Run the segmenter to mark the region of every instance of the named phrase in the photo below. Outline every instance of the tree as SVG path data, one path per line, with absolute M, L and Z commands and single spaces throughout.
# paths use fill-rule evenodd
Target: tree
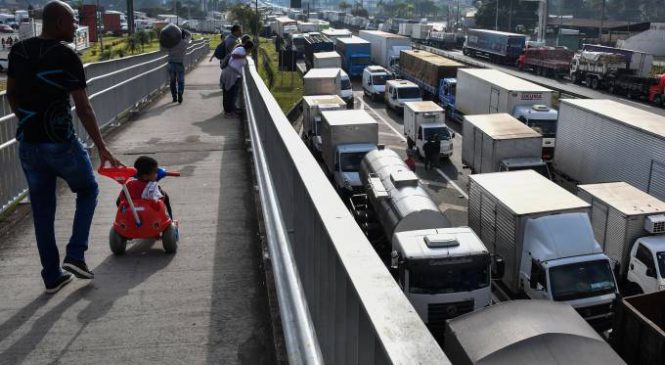
M 521 25 L 532 31 L 538 22 L 538 2 L 532 1 L 526 2 L 522 2 L 515 7 L 517 0 L 513 0 L 512 12 L 511 9 L 511 0 L 491 0 L 493 1 L 484 2 L 479 8 L 475 16 L 476 24 L 478 28 L 493 29 L 495 28 L 497 1 L 499 3 L 498 26 L 498 30 L 511 31 L 515 31 L 516 25 Z M 509 29 L 509 21 L 512 29 Z
M 345 0 L 341 0 L 338 5 L 339 9 L 345 12 L 350 8 L 353 7 Z
M 133 54 L 137 52 L 139 50 L 140 44 L 140 43 L 137 36 L 139 33 L 135 33 L 135 34 L 128 37 L 127 41 L 127 45 L 126 47 L 127 51 Z
M 136 36 L 136 41 L 140 44 L 142 52 L 143 50 L 144 52 L 144 46 L 150 42 L 150 38 L 149 33 L 144 30 L 142 30 L 134 34 L 135 38 Z
M 256 10 L 249 5 L 245 4 L 236 4 L 229 10 L 230 19 L 236 22 L 241 25 L 244 29 L 248 30 L 252 34 L 260 34 L 260 31 L 263 25 L 261 21 L 262 17 L 260 11 L 257 18 Z

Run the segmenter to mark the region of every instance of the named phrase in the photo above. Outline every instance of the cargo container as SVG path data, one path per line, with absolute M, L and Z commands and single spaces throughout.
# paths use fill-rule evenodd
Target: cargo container
M 526 47 L 526 35 L 491 30 L 479 29 L 468 29 L 466 39 L 463 48 L 463 53 L 466 55 L 476 56 L 488 58 L 491 62 L 499 62 L 513 64 L 520 56 Z
M 304 36 L 304 51 L 305 61 L 308 69 L 313 67 L 313 57 L 315 53 L 322 52 L 327 52 L 334 51 L 334 44 L 332 40 L 323 35 L 319 33 L 310 33 L 305 35 Z M 340 67 L 338 66 L 329 66 L 332 67 Z
M 448 78 L 455 78 L 457 74 L 458 69 L 465 67 L 463 64 L 426 51 L 418 50 L 401 50 L 398 72 L 400 76 L 415 83 L 424 91 L 435 98 L 438 94 L 438 86 L 441 79 Z
M 654 58 L 653 55 L 637 51 L 618 48 L 599 45 L 585 44 L 582 47 L 582 51 L 599 52 L 615 54 L 621 55 L 627 64 L 627 68 L 634 71 L 634 75 L 642 77 L 650 77 Z
M 311 22 L 297 21 L 297 28 L 299 32 L 304 33 L 314 32 L 318 31 L 316 24 L 315 24 Z
M 665 363 L 665 310 L 665 291 L 655 293 L 633 296 L 621 299 L 617 307 L 616 319 L 609 339 L 612 346 L 628 365 L 652 365 Z
M 320 32 L 324 35 L 335 42 L 337 38 L 347 38 L 352 36 L 352 32 L 350 30 L 346 29 L 341 29 L 329 28 L 322 31 Z
M 403 50 L 411 49 L 411 40 L 407 37 L 402 36 L 381 31 L 361 30 L 359 33 L 359 37 L 371 43 L 371 58 L 372 62 L 385 68 L 392 70 L 395 64 L 399 62 L 400 51 Z
M 369 42 L 361 38 L 353 36 L 349 38 L 338 38 L 336 41 L 336 50 L 340 55 L 342 59 L 342 68 L 347 72 L 350 77 L 360 77 L 365 67 L 371 64 L 371 46 Z
M 550 179 L 548 167 L 541 157 L 542 149 L 542 135 L 522 123 L 506 113 L 498 113 L 496 114 L 472 115 L 464 117 L 463 132 L 464 138 L 462 148 L 462 163 L 471 168 L 472 173 L 489 173 L 494 172 L 533 169 Z
M 618 292 L 616 281 L 610 266 L 610 261 L 596 241 L 589 218 L 590 204 L 532 170 L 471 175 L 469 179 L 469 198 L 468 223 L 495 257 L 495 269 L 502 285 L 513 296 L 525 295 L 532 299 L 544 299 L 570 303 L 595 329 L 604 330 L 610 329 L 613 313 L 613 304 Z
M 104 33 L 112 33 L 115 35 L 119 35 L 122 33 L 121 22 L 120 14 L 116 13 L 103 13 L 103 25 Z
M 596 239 L 613 263 L 613 268 L 625 295 L 630 295 L 665 290 L 665 202 L 650 195 L 624 182 L 578 185 L 578 196 L 592 205 L 590 216 Z
M 314 154 L 319 155 L 321 151 L 321 139 L 320 135 L 321 129 L 321 112 L 326 111 L 346 109 L 346 102 L 337 95 L 315 95 L 311 96 L 303 96 L 303 138 Z
M 337 52 L 334 51 L 330 52 L 321 52 L 313 54 L 313 68 L 341 68 L 341 58 Z
M 429 24 L 414 24 L 412 25 L 411 34 L 410 36 L 413 40 L 418 41 L 422 41 L 426 40 L 430 32 L 433 28 L 433 25 Z
M 613 181 L 623 181 L 662 200 L 665 200 L 665 117 L 644 110 L 611 100 L 571 99 L 563 99 L 560 104 L 560 112 L 557 133 L 557 146 L 553 165 L 560 178 L 576 184 L 588 184 Z
M 341 68 L 313 68 L 304 75 L 303 80 L 303 95 L 338 95 L 346 102 L 349 107 L 353 107 L 353 97 L 351 81 L 346 73 Z
M 457 365 L 496 364 L 551 364 L 620 365 L 624 363 L 621 359 L 596 331 L 583 321 L 570 305 L 536 300 L 516 300 L 496 304 L 473 313 L 447 321 L 443 349 L 451 363 Z
M 296 33 L 298 31 L 297 24 L 296 20 L 286 17 L 280 17 L 275 19 L 275 21 L 273 24 L 273 30 L 275 34 L 282 38 L 286 38 L 290 34 Z

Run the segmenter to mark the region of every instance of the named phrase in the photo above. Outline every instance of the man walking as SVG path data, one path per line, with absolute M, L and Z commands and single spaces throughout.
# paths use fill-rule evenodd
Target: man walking
M 98 128 L 96 117 L 87 96 L 84 70 L 80 58 L 65 44 L 73 41 L 77 22 L 71 7 L 60 1 L 52 1 L 43 7 L 43 30 L 41 35 L 14 44 L 9 55 L 7 93 L 12 110 L 19 121 L 16 136 L 19 146 L 20 159 L 28 184 L 38 250 L 42 266 L 42 277 L 48 293 L 55 293 L 72 280 L 72 275 L 62 271 L 55 238 L 54 223 L 56 208 L 56 177 L 62 177 L 77 196 L 72 235 L 66 248 L 66 253 L 62 267 L 79 278 L 92 279 L 94 275 L 85 264 L 84 253 L 88 247 L 88 236 L 97 200 L 98 188 L 89 155 L 77 138 L 73 128 L 70 101 L 70 94 L 74 101 L 78 117 L 98 149 L 102 165 L 108 161 L 115 166 L 120 164 L 106 147 Z
M 188 46 L 191 41 L 191 34 L 183 29 L 182 31 L 182 38 L 178 44 L 168 50 L 168 69 L 170 80 L 170 89 L 173 101 L 181 104 L 183 100 L 183 96 L 185 85 L 185 72 L 184 61 Z
M 437 138 L 431 138 L 431 136 L 423 146 L 423 151 L 425 155 L 425 169 L 428 170 L 435 167 L 436 160 L 440 151 L 440 143 L 435 140 Z

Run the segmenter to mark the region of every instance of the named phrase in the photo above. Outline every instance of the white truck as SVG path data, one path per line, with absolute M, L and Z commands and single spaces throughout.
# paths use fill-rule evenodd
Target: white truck
M 341 58 L 339 54 L 333 50 L 329 52 L 318 52 L 313 54 L 313 68 L 341 68 Z
M 364 110 L 344 110 L 342 111 L 325 111 L 321 113 L 322 118 L 321 131 L 322 146 L 321 151 L 323 160 L 329 175 L 334 182 L 335 186 L 343 197 L 363 189 L 358 173 L 361 161 L 366 153 L 377 148 L 378 140 L 378 123 Z
M 390 266 L 397 281 L 414 308 L 436 337 L 442 336 L 445 320 L 491 305 L 490 268 L 491 258 L 487 249 L 470 227 L 453 227 L 419 182 L 418 177 L 410 170 L 395 151 L 379 148 L 366 154 L 361 164 L 360 173 L 363 184 L 367 188 L 363 193 L 354 195 L 351 201 L 351 210 L 381 258 Z
M 341 38 L 348 38 L 353 36 L 352 32 L 347 29 L 343 29 L 329 28 L 322 31 L 320 32 L 324 35 L 330 39 L 334 42 L 336 42 L 336 39 Z
M 384 96 L 384 100 L 388 108 L 401 112 L 404 110 L 404 103 L 411 102 L 422 101 L 422 97 L 420 89 L 415 83 L 405 80 L 390 80 L 386 82 Z
M 456 112 L 465 115 L 500 113 L 508 113 L 528 126 L 536 130 L 543 135 L 543 158 L 547 160 L 551 159 L 555 145 L 557 126 L 558 112 L 552 108 L 552 99 L 553 91 L 535 84 L 494 69 L 459 69 L 457 75 L 457 81 L 455 101 Z
M 364 95 L 369 97 L 373 100 L 382 99 L 385 92 L 385 86 L 387 81 L 392 78 L 391 73 L 381 66 L 375 65 L 369 65 L 363 71 L 362 80 L 362 84 Z
M 590 204 L 586 202 L 532 170 L 471 175 L 469 179 L 469 201 L 468 218 L 469 226 L 476 232 L 495 258 L 495 276 L 502 277 L 501 284 L 510 294 L 517 295 L 523 293 L 530 298 L 567 302 L 571 305 L 596 329 L 604 331 L 611 327 L 613 316 L 613 303 L 618 293 L 616 281 L 609 260 L 596 241 L 589 218 Z
M 665 290 L 665 202 L 650 195 L 624 182 L 578 185 L 578 196 L 592 205 L 591 221 L 597 241 L 612 261 L 615 273 L 622 287 L 625 296 Z
M 346 72 L 339 68 L 312 68 L 303 76 L 303 95 L 338 95 L 346 102 L 348 107 L 352 108 L 354 103 L 353 92 L 351 82 Z
M 311 96 L 303 96 L 303 138 L 310 149 L 315 155 L 321 155 L 321 112 L 325 111 L 342 110 L 346 109 L 347 104 L 338 95 L 315 95 Z
M 499 113 L 495 114 L 468 115 L 464 117 L 463 132 L 464 138 L 462 146 L 462 163 L 471 168 L 472 173 L 485 173 L 531 169 L 535 170 L 547 178 L 551 178 L 547 164 L 541 157 L 542 151 L 542 135 L 522 123 L 506 113 Z
M 557 151 L 554 157 L 553 166 L 561 180 L 575 184 L 587 184 L 614 181 L 624 181 L 660 199 L 665 201 L 665 117 L 618 102 L 607 100 L 563 99 L 560 104 L 560 114 L 557 133 Z
M 297 25 L 298 31 L 302 33 L 317 32 L 318 30 L 317 25 L 311 22 L 309 22 L 297 21 Z
M 385 68 L 392 71 L 395 66 L 399 63 L 400 52 L 403 50 L 411 50 L 411 40 L 407 37 L 381 31 L 367 30 L 360 30 L 359 37 L 362 38 L 371 43 L 371 56 L 372 62 Z
M 420 42 L 424 41 L 428 38 L 429 34 L 433 29 L 433 25 L 429 24 L 424 24 L 420 23 L 422 24 L 413 24 L 412 26 L 411 33 L 410 37 L 414 40 Z
M 431 101 L 421 101 L 419 102 L 408 102 L 404 103 L 404 134 L 407 140 L 407 145 L 409 149 L 416 147 L 417 154 L 424 156 L 423 149 L 425 143 L 436 136 L 438 136 L 440 145 L 440 156 L 446 158 L 450 158 L 453 153 L 453 144 L 454 132 L 449 129 L 445 123 L 445 115 L 443 109 L 438 105 Z
M 273 32 L 285 40 L 289 34 L 293 34 L 298 32 L 297 24 L 296 20 L 286 17 L 280 17 L 275 19 L 275 21 L 273 24 Z

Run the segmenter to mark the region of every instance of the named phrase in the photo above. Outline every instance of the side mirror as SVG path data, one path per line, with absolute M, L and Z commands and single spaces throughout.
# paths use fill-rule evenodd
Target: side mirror
M 656 272 L 655 268 L 647 268 L 646 272 L 646 276 L 654 278 L 656 278 Z
M 494 261 L 493 269 L 491 275 L 493 280 L 494 279 L 500 279 L 504 276 L 505 272 L 505 264 L 504 259 L 500 256 L 495 256 Z

